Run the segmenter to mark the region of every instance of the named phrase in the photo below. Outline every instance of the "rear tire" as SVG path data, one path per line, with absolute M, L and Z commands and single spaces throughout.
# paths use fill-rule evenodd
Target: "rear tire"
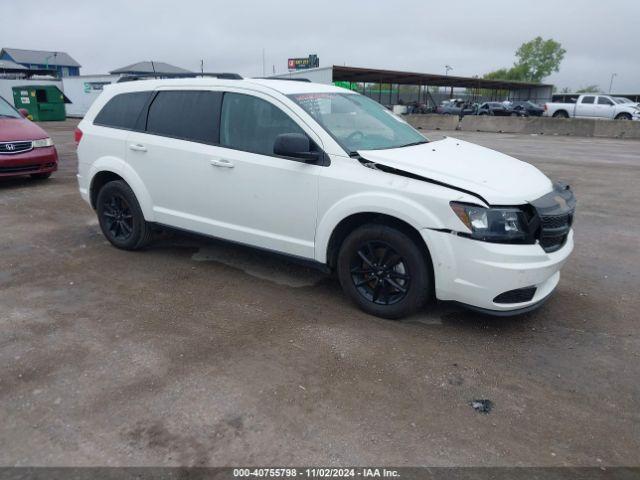
M 553 118 L 569 118 L 569 116 L 567 112 L 563 111 L 558 111 L 553 114 Z
M 106 183 L 100 190 L 97 197 L 97 213 L 101 229 L 106 238 L 117 248 L 128 250 L 136 250 L 142 248 L 148 244 L 152 237 L 151 225 L 145 221 L 143 213 L 133 191 L 125 181 L 118 180 Z
M 52 173 L 50 172 L 46 172 L 48 173 L 38 173 L 32 174 L 29 176 L 33 179 L 38 180 L 45 180 L 51 177 Z
M 337 264 L 338 277 L 345 293 L 366 313 L 389 319 L 398 319 L 414 313 L 424 305 L 431 294 L 432 286 L 431 262 L 427 252 L 402 231 L 385 225 L 368 224 L 358 228 L 349 234 L 342 244 L 339 252 Z

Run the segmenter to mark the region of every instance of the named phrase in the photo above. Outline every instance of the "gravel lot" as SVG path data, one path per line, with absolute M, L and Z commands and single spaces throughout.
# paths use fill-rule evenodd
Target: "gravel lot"
M 342 294 L 337 280 L 273 255 L 194 236 L 167 234 L 144 252 L 120 252 L 102 238 L 94 212 L 80 199 L 75 183 L 76 159 L 72 133 L 76 121 L 44 124 L 60 148 L 61 168 L 48 182 L 26 179 L 0 180 L 0 465 L 441 465 L 572 465 L 577 466 L 638 465 L 640 446 L 640 227 L 637 222 L 640 199 L 640 141 L 457 132 L 450 135 L 491 147 L 535 164 L 552 178 L 569 181 L 579 200 L 575 228 L 576 249 L 565 268 L 556 295 L 539 311 L 517 318 L 495 319 L 441 303 L 406 321 L 392 322 L 367 316 L 352 306 Z M 469 404 L 474 399 L 491 399 L 494 409 L 488 414 L 477 413 Z

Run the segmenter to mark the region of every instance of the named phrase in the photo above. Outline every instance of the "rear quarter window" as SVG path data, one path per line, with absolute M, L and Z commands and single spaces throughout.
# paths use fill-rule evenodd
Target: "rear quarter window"
M 218 144 L 220 113 L 222 99 L 222 92 L 201 91 L 186 91 L 160 91 L 149 107 L 146 129 L 147 133 L 209 144 Z
M 135 92 L 119 94 L 109 100 L 95 118 L 93 123 L 97 125 L 130 130 L 134 130 L 139 117 L 152 92 Z

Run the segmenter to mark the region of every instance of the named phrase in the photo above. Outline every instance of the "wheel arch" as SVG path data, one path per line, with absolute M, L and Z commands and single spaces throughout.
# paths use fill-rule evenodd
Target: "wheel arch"
M 122 180 L 127 183 L 134 193 L 146 220 L 153 221 L 153 204 L 149 193 L 143 182 L 134 170 L 125 162 L 119 159 L 106 157 L 96 161 L 92 166 L 89 173 L 89 196 L 91 205 L 95 210 L 97 196 L 100 188 L 110 181 L 115 180 Z
M 374 221 L 399 226 L 414 236 L 422 247 L 422 244 L 428 253 L 428 249 L 419 230 L 426 228 L 440 228 L 444 226 L 437 216 L 423 204 L 402 196 L 391 194 L 383 194 L 376 192 L 365 192 L 346 197 L 332 206 L 318 221 L 315 240 L 315 261 L 331 266 L 330 262 L 331 256 L 340 245 L 348 233 L 362 224 Z
M 425 253 L 431 263 L 431 257 L 429 249 L 416 227 L 405 221 L 397 217 L 391 215 L 374 212 L 359 212 L 344 218 L 337 224 L 331 233 L 326 248 L 326 263 L 332 269 L 336 268 L 337 259 L 340 248 L 347 236 L 353 231 L 363 225 L 370 224 L 378 224 L 393 227 L 404 233 L 416 243 Z

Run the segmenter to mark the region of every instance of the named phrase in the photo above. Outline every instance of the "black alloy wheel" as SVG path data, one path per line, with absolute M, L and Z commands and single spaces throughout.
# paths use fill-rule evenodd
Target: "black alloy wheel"
M 105 219 L 105 223 L 111 237 L 118 241 L 127 241 L 132 236 L 134 227 L 133 220 L 133 216 L 131 208 L 124 197 L 117 192 L 115 192 L 103 199 L 103 204 L 102 215 Z
M 389 319 L 398 319 L 414 313 L 422 307 L 433 294 L 433 270 L 429 253 L 420 238 L 405 230 L 394 226 L 381 224 L 365 224 L 352 231 L 341 244 L 336 263 L 338 277 L 345 293 L 364 311 L 370 314 Z
M 370 302 L 381 305 L 391 305 L 399 302 L 406 296 L 410 287 L 411 277 L 407 262 L 388 244 L 379 240 L 365 243 L 358 248 L 352 258 L 350 271 L 353 283 L 359 293 Z
M 150 224 L 145 221 L 144 215 L 133 191 L 127 183 L 121 180 L 115 180 L 104 185 L 97 194 L 96 209 L 101 229 L 108 241 L 118 248 L 129 250 L 139 249 L 148 244 L 152 237 L 152 229 Z

